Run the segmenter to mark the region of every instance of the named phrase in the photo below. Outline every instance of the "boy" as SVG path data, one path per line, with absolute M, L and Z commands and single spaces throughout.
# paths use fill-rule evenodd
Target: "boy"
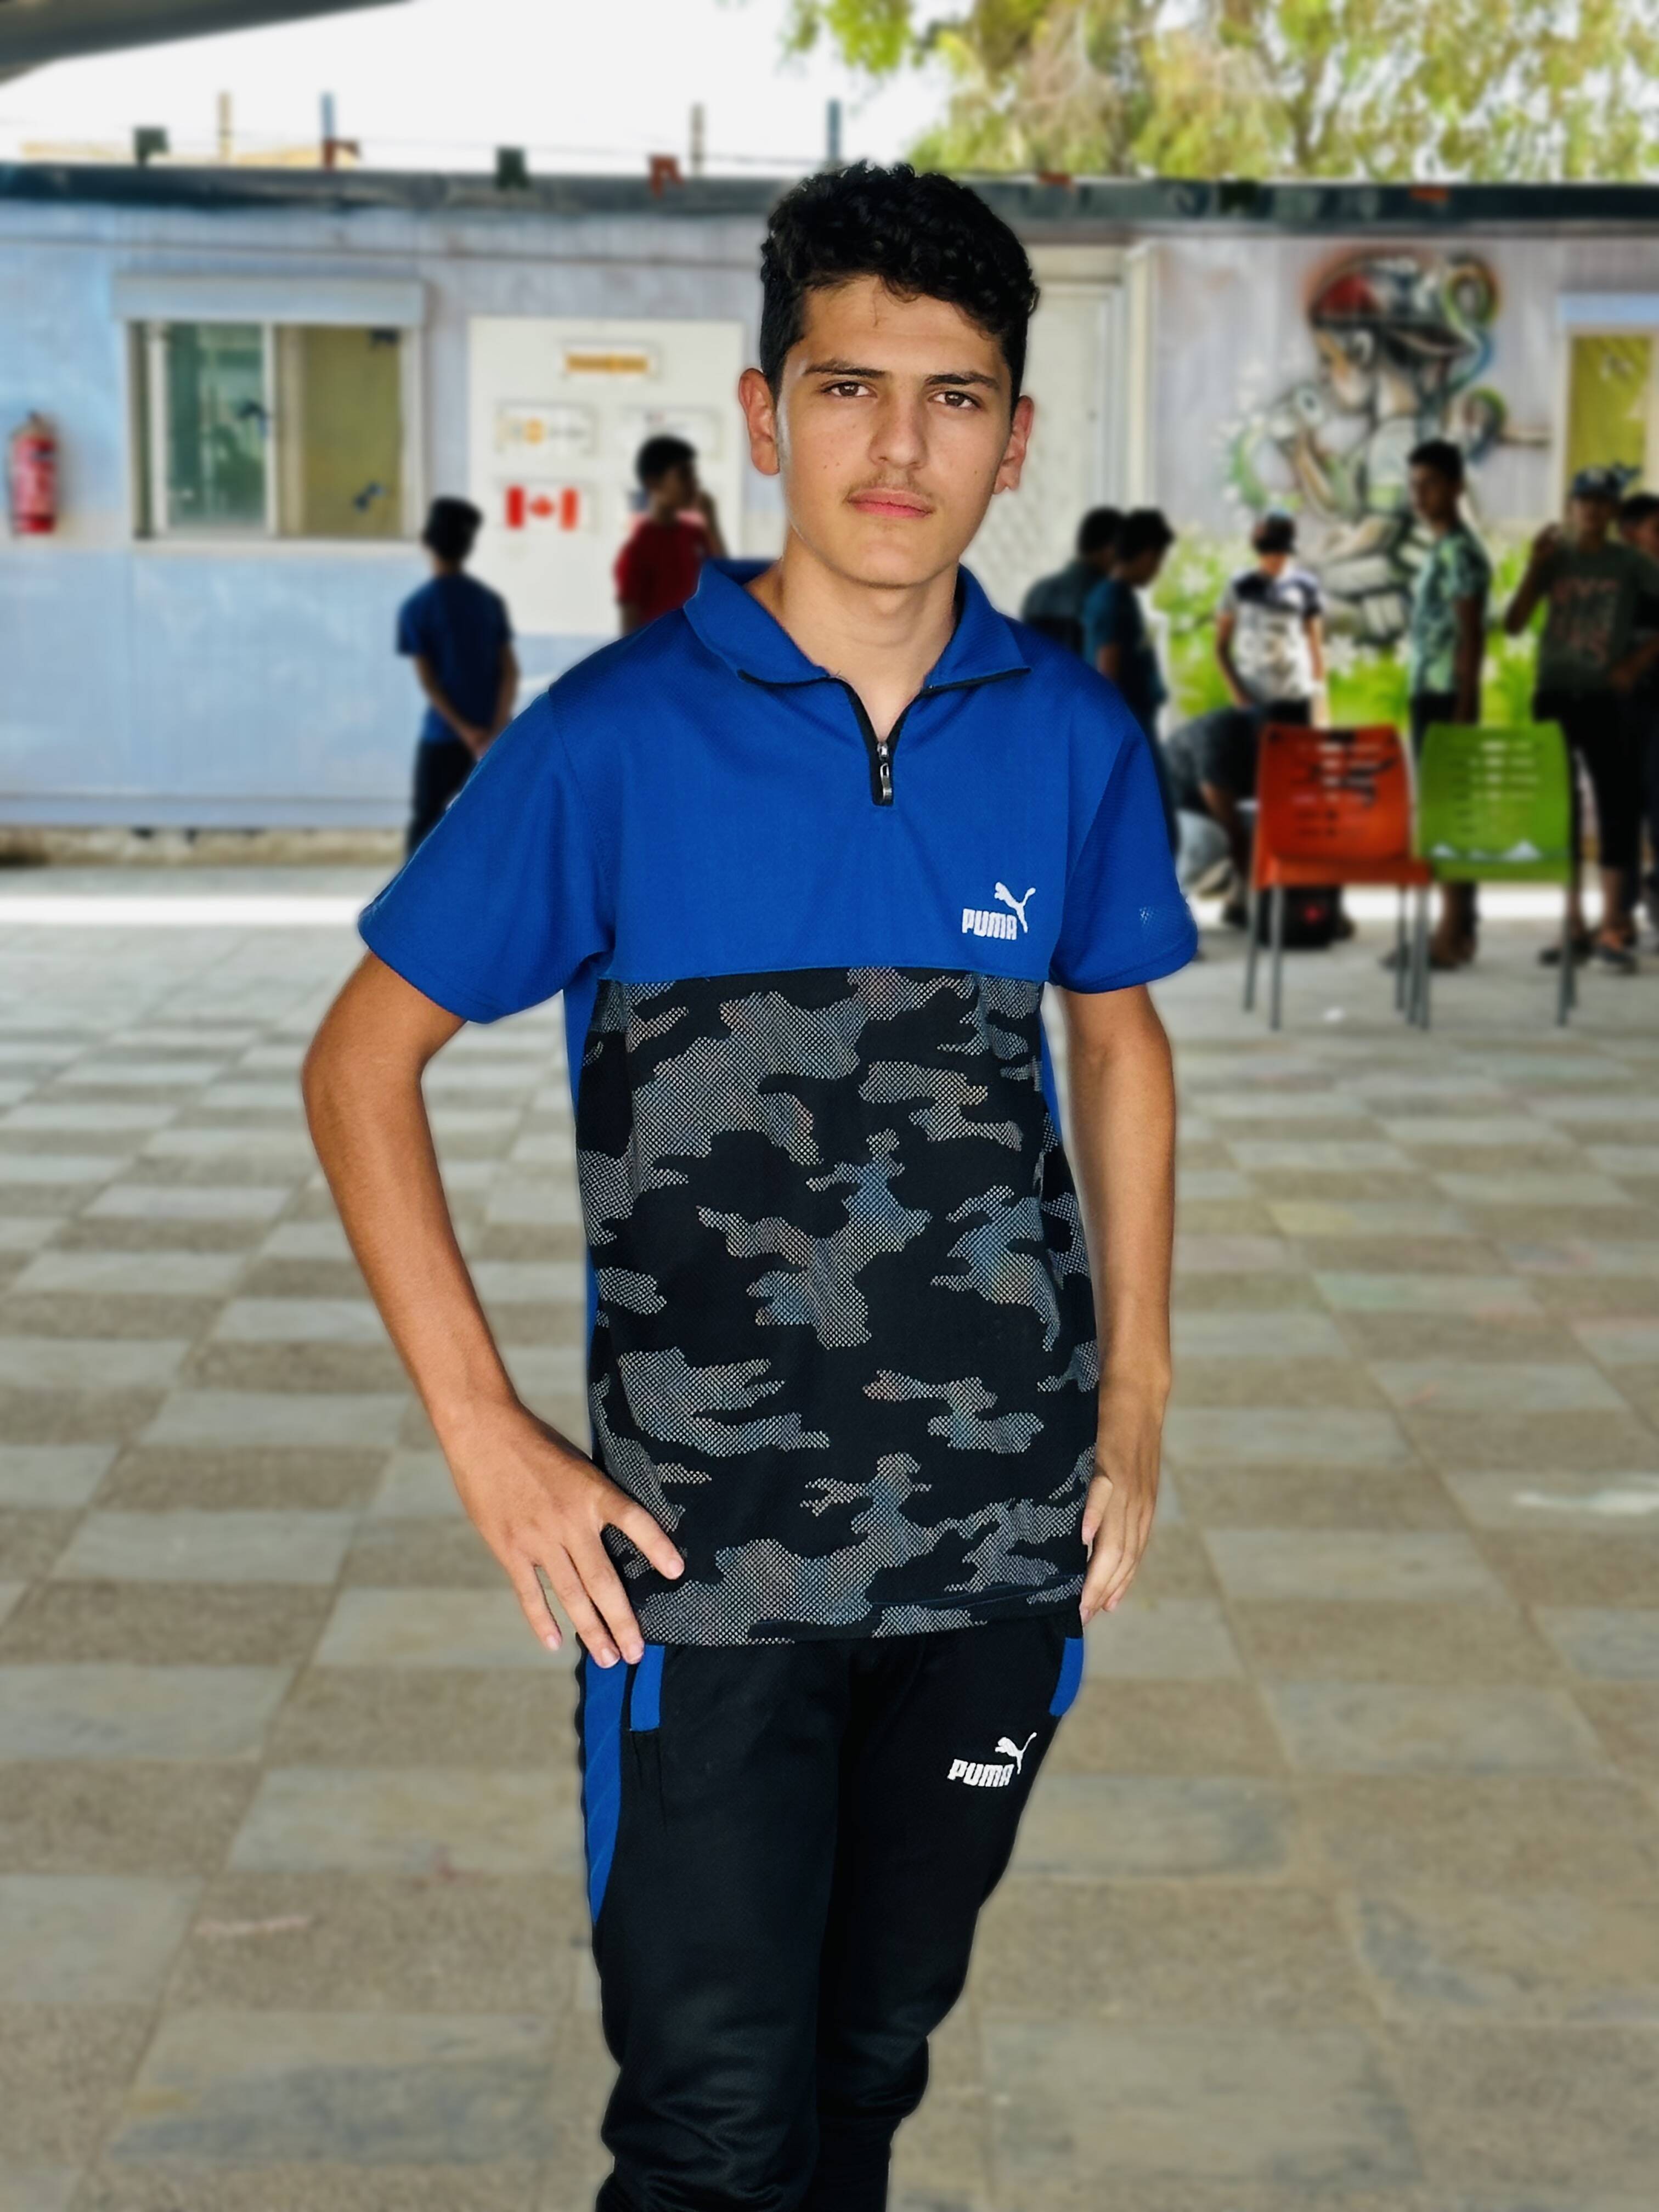
M 1259 518 L 1250 535 L 1256 563 L 1231 578 L 1216 613 L 1215 652 L 1234 706 L 1194 718 L 1175 731 L 1164 745 L 1165 765 L 1178 815 L 1194 818 L 1182 827 L 1185 844 L 1196 856 L 1213 850 L 1216 838 L 1198 834 L 1206 820 L 1220 831 L 1232 869 L 1232 885 L 1222 921 L 1240 928 L 1248 922 L 1252 837 L 1241 803 L 1254 797 L 1260 732 L 1268 723 L 1308 724 L 1324 684 L 1322 592 L 1312 574 L 1295 564 L 1296 523 L 1288 513 L 1271 512 Z
M 1139 594 L 1155 580 L 1176 534 L 1159 509 L 1137 509 L 1127 515 L 1117 538 L 1106 574 L 1084 603 L 1085 652 L 1091 664 L 1116 685 L 1124 702 L 1149 741 L 1170 853 L 1178 849 L 1179 832 L 1157 723 L 1168 691 L 1146 625 Z
M 440 496 L 431 503 L 422 540 L 428 553 L 433 579 L 404 602 L 397 622 L 397 650 L 413 658 L 416 677 L 428 703 L 416 755 L 410 817 L 406 834 L 406 854 L 410 856 L 436 825 L 483 753 L 512 716 L 519 676 L 507 605 L 497 594 L 464 572 L 483 517 L 470 501 Z
M 1078 653 L 1084 652 L 1084 608 L 1091 591 L 1108 574 L 1123 516 L 1115 508 L 1101 506 L 1086 513 L 1079 527 L 1073 558 L 1061 569 L 1033 583 L 1021 605 L 1021 620 Z
M 1650 920 L 1659 931 L 1659 669 L 1650 660 L 1631 688 L 1627 712 L 1644 796 L 1650 869 L 1645 885 Z M 1659 495 L 1640 491 L 1625 499 L 1619 511 L 1619 530 L 1622 541 L 1659 565 Z M 1659 604 L 1645 600 L 1638 611 L 1635 644 L 1643 652 L 1659 637 Z M 1638 884 L 1631 886 L 1630 901 L 1632 912 L 1644 886 Z
M 947 179 L 860 166 L 806 179 L 774 210 L 763 252 L 760 361 L 739 385 L 754 465 L 782 482 L 785 552 L 747 586 L 710 562 L 689 605 L 574 668 L 522 717 L 447 823 L 362 920 L 371 952 L 327 1018 L 307 1066 L 311 1123 L 356 1254 L 424 1401 L 465 1504 L 547 1647 L 562 1642 L 544 1577 L 581 1641 L 580 1714 L 591 1902 L 605 2033 L 618 2063 L 599 2211 L 880 2212 L 893 2133 L 925 2088 L 927 2037 L 961 1991 L 977 1911 L 1004 1869 L 1033 1778 L 1081 1674 L 1084 1623 L 1122 1597 L 1150 1532 L 1165 1397 L 1174 1115 L 1169 1048 L 1144 986 L 1189 957 L 1194 935 L 1164 853 L 1147 744 L 1109 687 L 1060 647 L 1004 620 L 958 562 L 995 493 L 1018 485 L 1033 413 L 1019 386 L 1035 286 L 1018 241 L 972 192 Z M 508 1013 L 563 989 L 592 1282 L 589 1394 L 596 1458 L 536 1421 L 514 1395 L 452 1234 L 421 1103 L 421 1069 L 463 1022 Z M 1078 1187 L 1066 1164 L 1038 1012 L 1045 979 L 1065 988 Z
M 647 439 L 636 455 L 635 471 L 647 506 L 618 555 L 613 574 L 623 635 L 684 605 L 695 591 L 702 562 L 708 556 L 723 557 L 726 550 L 713 497 L 699 483 L 695 449 L 684 439 L 665 434 Z
M 1487 605 L 1492 578 L 1492 561 L 1461 514 L 1466 471 L 1462 450 L 1449 440 L 1433 439 L 1419 443 L 1408 456 L 1408 489 L 1413 508 L 1429 539 L 1429 549 L 1414 580 L 1407 638 L 1410 732 L 1414 754 L 1419 757 L 1427 731 L 1436 724 L 1479 725 Z M 1440 917 L 1429 951 L 1435 968 L 1444 970 L 1465 964 L 1475 956 L 1477 933 L 1477 887 L 1472 884 L 1448 884 L 1442 886 Z
M 1576 958 L 1594 957 L 1614 974 L 1636 973 L 1635 925 L 1627 909 L 1628 878 L 1639 856 L 1641 799 L 1638 765 L 1627 725 L 1625 701 L 1659 650 L 1659 641 L 1633 645 L 1640 603 L 1659 595 L 1659 567 L 1633 548 L 1609 537 L 1622 489 L 1618 471 L 1609 467 L 1579 470 L 1570 488 L 1567 532 L 1547 525 L 1534 541 L 1528 566 L 1504 616 L 1505 630 L 1515 636 L 1525 629 L 1540 602 L 1548 603 L 1537 662 L 1534 719 L 1560 725 L 1575 764 L 1582 760 L 1595 796 L 1603 902 L 1601 926 L 1593 939 L 1584 923 L 1577 864 L 1582 836 L 1577 773 L 1572 781 L 1574 878 L 1568 893 L 1568 916 Z M 1547 963 L 1560 957 L 1559 946 L 1547 946 L 1539 957 Z
M 1216 656 L 1236 707 L 1251 714 L 1253 736 L 1265 720 L 1307 723 L 1325 681 L 1322 629 L 1323 598 L 1316 577 L 1294 562 L 1297 531 L 1293 515 L 1276 510 L 1260 516 L 1250 534 L 1255 564 L 1231 578 L 1218 610 L 1215 636 Z

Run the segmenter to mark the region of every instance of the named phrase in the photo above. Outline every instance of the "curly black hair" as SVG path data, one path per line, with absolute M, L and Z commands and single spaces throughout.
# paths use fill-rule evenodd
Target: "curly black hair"
M 808 177 L 786 194 L 772 211 L 760 259 L 763 300 L 759 342 L 761 369 L 775 394 L 786 356 L 803 333 L 806 294 L 861 276 L 876 276 L 899 299 L 937 298 L 952 304 L 998 343 L 1010 368 L 1013 397 L 1021 391 L 1030 321 L 1039 295 L 1025 252 L 1014 233 L 975 192 L 949 177 L 899 164 L 887 167 L 860 162 Z

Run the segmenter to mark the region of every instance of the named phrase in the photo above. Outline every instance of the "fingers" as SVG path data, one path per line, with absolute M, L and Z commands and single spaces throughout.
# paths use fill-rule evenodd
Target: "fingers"
M 556 1652 L 562 1647 L 563 1637 L 550 1610 L 543 1585 L 532 1568 L 513 1574 L 513 1587 L 531 1629 L 549 1650 Z
M 617 1663 L 619 1655 L 610 1633 L 589 1595 L 580 1571 L 568 1553 L 561 1551 L 546 1566 L 546 1571 L 580 1640 L 598 1664 L 608 1668 Z
M 1150 1534 L 1152 1517 L 1150 1508 L 1138 1500 L 1133 1504 L 1121 1492 L 1111 1492 L 1110 1485 L 1092 1545 L 1090 1564 L 1080 1600 L 1080 1608 L 1085 1623 L 1097 1612 L 1114 1612 L 1127 1590 L 1139 1565 Z
M 609 1632 L 609 1637 L 630 1664 L 637 1663 L 643 1653 L 643 1639 L 621 1580 L 604 1546 L 596 1540 L 590 1546 L 583 1546 L 572 1556 L 587 1596 Z
M 625 1535 L 658 1571 L 672 1580 L 684 1572 L 684 1560 L 670 1538 L 646 1509 L 632 1501 L 624 1501 L 620 1509 L 609 1516 L 610 1523 Z

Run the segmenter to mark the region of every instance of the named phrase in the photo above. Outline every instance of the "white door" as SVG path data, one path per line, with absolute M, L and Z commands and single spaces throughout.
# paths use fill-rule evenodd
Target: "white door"
M 1031 326 L 1025 386 L 1036 402 L 1037 421 L 1019 490 L 998 495 L 965 558 L 996 605 L 1013 613 L 1032 580 L 1060 567 L 1071 556 L 1079 521 L 1091 506 L 1123 501 L 1126 392 L 1122 366 L 1122 254 L 1115 247 L 1067 246 L 1035 249 L 1031 257 L 1042 297 Z

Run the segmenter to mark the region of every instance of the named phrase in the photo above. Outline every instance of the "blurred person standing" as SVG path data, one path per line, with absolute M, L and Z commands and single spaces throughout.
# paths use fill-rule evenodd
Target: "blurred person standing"
M 1491 560 L 1461 513 L 1466 470 L 1462 451 L 1449 440 L 1433 439 L 1418 445 L 1408 457 L 1408 487 L 1412 506 L 1431 543 L 1414 581 L 1407 636 L 1410 731 L 1414 755 L 1419 757 L 1427 731 L 1435 724 L 1479 725 L 1488 602 L 1493 574 Z M 1437 969 L 1455 969 L 1474 957 L 1478 933 L 1477 887 L 1473 884 L 1446 884 L 1441 887 L 1441 912 L 1429 953 Z
M 1325 688 L 1322 593 L 1315 575 L 1295 562 L 1297 532 L 1295 518 L 1286 512 L 1272 511 L 1261 516 L 1250 533 L 1255 562 L 1231 579 L 1216 614 L 1215 653 L 1236 707 L 1251 715 L 1253 736 L 1266 721 L 1308 723 Z
M 1644 885 L 1638 880 L 1629 886 L 1630 908 L 1633 915 L 1644 887 L 1650 921 L 1659 932 L 1659 663 L 1648 662 L 1629 695 L 1631 734 L 1642 780 L 1646 817 L 1650 866 Z M 1621 540 L 1659 565 L 1659 495 L 1640 491 L 1625 499 L 1619 511 L 1619 529 Z M 1638 609 L 1636 649 L 1644 652 L 1659 635 L 1659 604 L 1647 599 Z
M 1099 507 L 1086 513 L 1079 527 L 1073 558 L 1060 569 L 1038 580 L 1027 591 L 1019 612 L 1022 622 L 1080 655 L 1085 650 L 1084 611 L 1090 593 L 1108 573 L 1123 517 L 1115 507 Z
M 665 434 L 647 439 L 636 455 L 635 471 L 647 504 L 616 560 L 614 576 L 623 635 L 683 605 L 695 592 L 704 559 L 725 557 L 726 549 L 713 496 L 699 482 L 695 448 L 683 438 Z
M 1224 849 L 1234 878 L 1222 918 L 1231 927 L 1247 922 L 1252 835 L 1243 805 L 1255 795 L 1260 732 L 1268 723 L 1308 725 L 1322 699 L 1325 677 L 1322 593 L 1316 577 L 1295 562 L 1296 523 L 1291 514 L 1274 511 L 1260 517 L 1250 535 L 1256 562 L 1230 579 L 1216 613 L 1215 653 L 1234 705 L 1194 718 L 1173 732 L 1163 748 L 1182 835 L 1182 878 L 1201 875 Z
M 413 659 L 417 679 L 428 702 L 416 754 L 410 817 L 406 834 L 406 854 L 413 854 L 466 781 L 477 761 L 512 717 L 519 676 L 508 611 L 500 596 L 464 571 L 483 519 L 479 510 L 464 499 L 439 496 L 431 504 L 421 540 L 429 556 L 433 578 L 403 603 L 397 622 L 397 650 Z
M 1158 777 L 1171 854 L 1178 850 L 1179 835 L 1174 801 L 1158 732 L 1159 713 L 1169 694 L 1139 597 L 1155 580 L 1176 535 L 1160 509 L 1133 509 L 1124 520 L 1113 548 L 1107 574 L 1091 589 L 1084 607 L 1085 658 L 1115 684 L 1149 743 Z
M 1541 603 L 1547 611 L 1539 647 L 1533 711 L 1536 720 L 1560 725 L 1574 762 L 1582 762 L 1595 795 L 1603 904 L 1600 929 L 1592 935 L 1584 922 L 1580 884 L 1581 805 L 1575 773 L 1572 787 L 1573 879 L 1568 893 L 1568 917 L 1575 958 L 1594 958 L 1615 974 L 1637 972 L 1636 928 L 1626 906 L 1628 877 L 1639 853 L 1641 802 L 1639 773 L 1626 702 L 1659 652 L 1659 636 L 1641 644 L 1635 640 L 1642 601 L 1659 597 L 1659 567 L 1640 551 L 1610 537 L 1621 493 L 1620 473 L 1611 467 L 1579 470 L 1570 488 L 1566 531 L 1552 523 L 1537 533 L 1524 574 L 1504 617 L 1507 633 L 1520 635 Z M 1545 965 L 1562 957 L 1553 945 L 1539 955 Z

